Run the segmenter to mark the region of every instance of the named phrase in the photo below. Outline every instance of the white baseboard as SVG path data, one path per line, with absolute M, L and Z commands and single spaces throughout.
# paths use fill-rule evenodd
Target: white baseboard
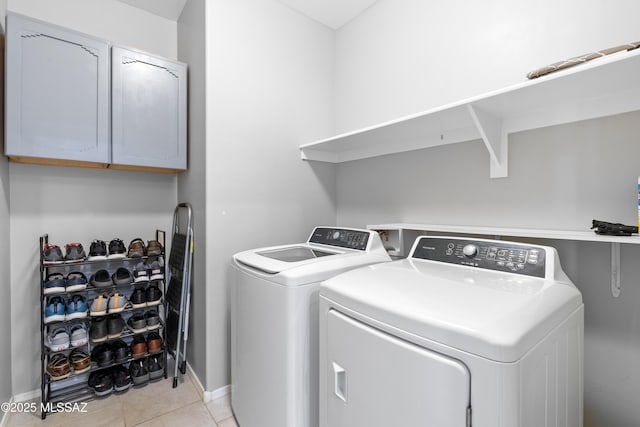
M 189 364 L 187 362 L 187 374 L 198 391 L 201 394 L 203 402 L 207 403 L 208 402 L 212 401 L 225 396 L 230 393 L 231 389 L 231 385 L 227 385 L 212 391 L 206 391 L 201 383 L 199 379 Z
M 41 390 L 37 389 L 35 390 L 34 390 L 23 393 L 18 394 L 13 397 L 14 402 L 23 402 L 31 400 L 37 398 L 41 397 Z
M 4 412 L 2 418 L 0 422 L 0 427 L 6 427 L 8 423 L 8 422 L 11 412 L 7 411 L 8 412 Z M 10 406 L 14 402 L 14 398 L 12 397 L 9 402 Z

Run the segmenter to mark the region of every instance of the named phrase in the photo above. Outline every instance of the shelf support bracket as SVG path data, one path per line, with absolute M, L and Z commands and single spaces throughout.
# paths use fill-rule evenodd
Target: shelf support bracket
M 616 298 L 620 296 L 621 291 L 620 270 L 620 243 L 612 242 L 611 245 L 611 268 L 610 272 L 611 276 L 611 290 L 612 296 Z
M 508 176 L 508 134 L 506 133 L 501 119 L 494 116 L 471 104 L 467 104 L 468 111 L 490 155 L 490 174 L 491 178 L 499 178 Z

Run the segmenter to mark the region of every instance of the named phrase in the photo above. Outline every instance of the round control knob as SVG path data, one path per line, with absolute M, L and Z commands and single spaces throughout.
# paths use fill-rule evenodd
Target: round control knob
M 478 248 L 477 246 L 472 244 L 468 244 L 463 247 L 463 253 L 465 256 L 470 258 L 475 256 L 478 252 Z
M 340 236 L 340 232 L 338 231 L 334 231 L 334 232 L 332 236 L 333 239 L 338 239 Z

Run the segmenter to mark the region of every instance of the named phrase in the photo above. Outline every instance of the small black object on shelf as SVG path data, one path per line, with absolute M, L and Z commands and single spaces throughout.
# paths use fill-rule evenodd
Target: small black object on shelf
M 592 225 L 591 229 L 594 229 L 595 233 L 601 235 L 626 236 L 630 236 L 638 233 L 638 227 L 626 225 L 618 223 L 611 223 L 592 219 Z

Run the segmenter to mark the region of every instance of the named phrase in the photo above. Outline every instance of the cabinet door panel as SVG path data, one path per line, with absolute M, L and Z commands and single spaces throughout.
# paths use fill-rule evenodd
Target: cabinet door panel
M 151 56 L 138 52 L 122 48 L 114 47 L 112 51 L 113 90 L 112 133 L 113 163 L 117 165 L 130 165 L 182 169 L 186 169 L 186 65 Z
M 107 42 L 93 39 L 47 24 L 10 14 L 8 18 L 7 49 L 7 125 L 6 154 L 10 156 L 24 156 L 107 163 L 110 159 L 109 138 L 109 50 Z

